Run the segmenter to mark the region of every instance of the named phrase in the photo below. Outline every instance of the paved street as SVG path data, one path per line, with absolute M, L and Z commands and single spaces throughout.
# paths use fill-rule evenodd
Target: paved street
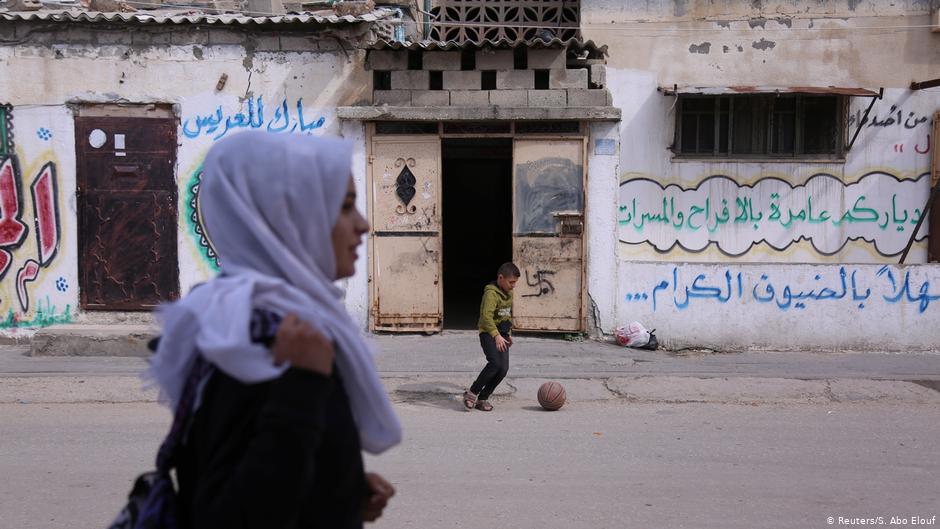
M 826 517 L 931 516 L 940 514 L 940 492 L 935 481 L 940 472 L 940 405 L 890 402 L 795 404 L 693 404 L 633 403 L 620 399 L 571 402 L 558 412 L 543 412 L 526 396 L 498 400 L 496 413 L 465 413 L 455 399 L 429 394 L 401 400 L 396 405 L 405 426 L 406 442 L 379 458 L 369 458 L 366 466 L 389 477 L 400 491 L 378 528 L 615 528 L 628 527 L 803 528 L 828 527 Z M 102 527 L 116 511 L 135 474 L 149 467 L 170 416 L 155 403 L 36 404 L 0 404 L 0 464 L 5 478 L 0 482 L 0 529 L 44 529 Z

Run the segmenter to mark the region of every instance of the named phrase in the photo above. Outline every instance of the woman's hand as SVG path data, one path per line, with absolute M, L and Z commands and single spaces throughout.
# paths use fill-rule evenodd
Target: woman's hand
M 333 343 L 325 336 L 293 314 L 288 314 L 280 324 L 272 348 L 273 357 L 276 364 L 288 362 L 293 366 L 327 376 L 331 375 L 335 354 Z
M 368 522 L 373 522 L 381 516 L 389 500 L 395 493 L 394 487 L 380 475 L 373 473 L 366 473 L 365 477 L 370 492 L 364 504 L 363 511 L 363 519 Z

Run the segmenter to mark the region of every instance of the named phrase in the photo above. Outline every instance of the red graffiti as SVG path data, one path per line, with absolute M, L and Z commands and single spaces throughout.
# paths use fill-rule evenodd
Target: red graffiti
M 18 174 L 14 166 L 12 158 L 6 158 L 0 166 L 0 280 L 4 277 L 12 263 L 12 255 L 10 250 L 19 246 L 25 238 L 28 230 L 26 225 L 20 219 L 21 214 L 20 207 Z
M 28 292 L 25 283 L 34 281 L 38 276 L 40 268 L 40 264 L 33 259 L 29 259 L 18 272 L 16 280 L 17 289 L 17 293 L 22 312 L 28 312 L 29 302 Z
M 903 149 L 904 145 L 902 144 L 895 144 L 894 147 L 894 152 L 899 152 L 903 153 Z
M 34 181 L 31 187 L 35 216 L 35 221 L 39 259 L 40 266 L 47 267 L 55 256 L 59 241 L 59 227 L 58 210 L 56 202 L 57 189 L 54 165 L 50 162 L 44 166 Z
M 931 137 L 929 133 L 927 136 L 927 141 L 926 146 L 922 151 L 919 143 L 915 145 L 915 151 L 920 154 L 926 154 L 930 152 L 931 146 Z

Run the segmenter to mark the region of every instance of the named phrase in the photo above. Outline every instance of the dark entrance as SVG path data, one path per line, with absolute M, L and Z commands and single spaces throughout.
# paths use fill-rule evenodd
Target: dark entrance
M 500 264 L 512 259 L 512 140 L 508 138 L 473 138 L 469 139 L 444 139 L 442 144 L 443 226 L 443 285 L 444 327 L 452 329 L 467 329 L 476 328 L 480 302 L 484 286 L 495 279 L 496 271 Z
M 177 124 L 176 119 L 124 117 L 76 117 L 80 300 L 82 308 L 96 310 L 149 310 L 160 302 L 178 297 L 176 185 L 174 175 L 177 141 L 176 136 Z

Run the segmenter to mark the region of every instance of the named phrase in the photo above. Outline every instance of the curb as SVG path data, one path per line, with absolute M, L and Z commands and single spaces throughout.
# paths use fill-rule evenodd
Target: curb
M 701 378 L 683 376 L 635 376 L 600 378 L 570 378 L 562 380 L 570 403 L 611 402 L 617 401 L 626 404 L 724 404 L 747 405 L 807 405 L 854 403 L 924 404 L 940 405 L 940 390 L 934 385 L 903 381 L 839 378 L 812 380 L 784 378 L 729 377 Z M 0 404 L 148 403 L 157 402 L 157 390 L 143 388 L 143 383 L 138 376 L 4 376 L 0 391 Z M 401 403 L 457 399 L 471 381 L 473 375 L 431 375 L 383 376 L 382 381 L 393 401 Z M 524 399 L 535 401 L 537 388 L 549 378 L 506 378 L 493 395 L 494 400 Z

